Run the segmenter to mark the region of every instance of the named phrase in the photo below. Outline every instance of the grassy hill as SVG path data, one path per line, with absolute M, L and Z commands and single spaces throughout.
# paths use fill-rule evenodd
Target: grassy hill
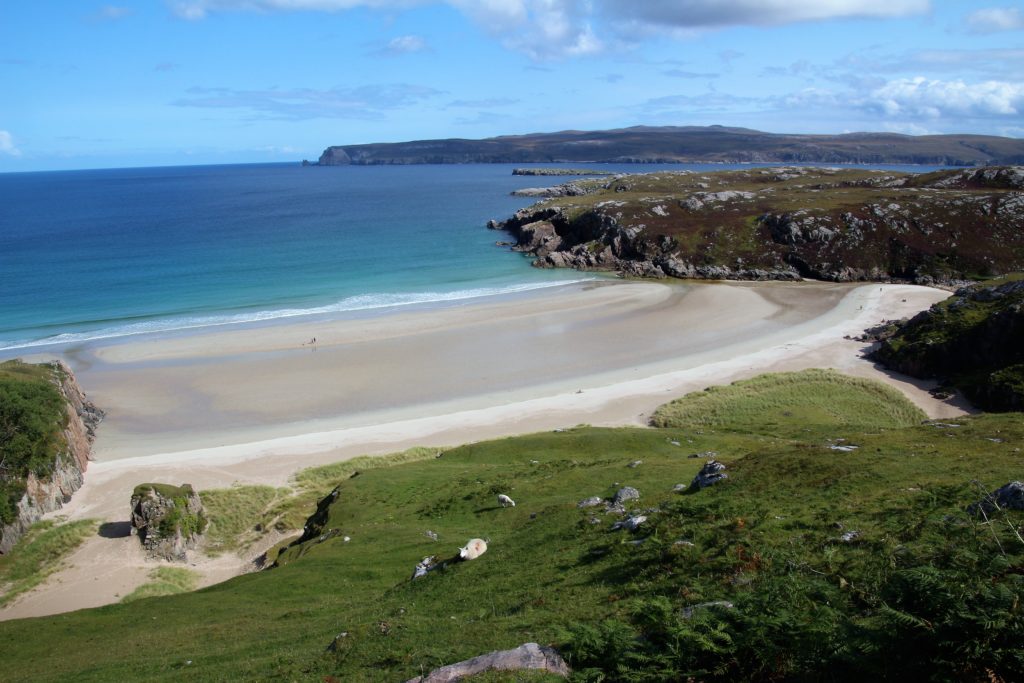
M 972 135 L 945 135 L 913 136 L 890 133 L 855 133 L 840 135 L 775 134 L 744 128 L 716 126 L 638 126 L 630 128 L 595 131 L 566 131 L 479 139 L 443 139 L 337 146 L 328 147 L 317 161 L 322 166 L 357 164 L 599 162 L 739 162 L 828 163 L 966 165 L 1024 163 L 1024 142 L 1014 138 Z
M 179 680 L 400 681 L 451 662 L 530 641 L 556 645 L 583 681 L 748 680 L 1020 680 L 1024 673 L 1024 542 L 1020 538 L 1022 512 L 998 513 L 989 524 L 964 511 L 984 494 L 1019 476 L 1024 424 L 1019 414 L 985 415 L 938 425 L 922 422 L 915 408 L 869 383 L 814 372 L 772 376 L 686 397 L 659 414 L 659 428 L 598 429 L 587 426 L 463 446 L 426 459 L 408 457 L 390 467 L 337 472 L 300 542 L 283 549 L 276 567 L 199 591 L 0 625 L 0 655 L 5 679 L 42 681 Z M 601 506 L 578 508 L 576 503 L 592 496 L 610 497 L 627 484 L 641 492 L 626 513 L 647 516 L 635 532 L 612 528 L 621 517 Z M 413 568 L 425 555 L 451 556 L 472 536 L 488 539 L 487 554 L 410 581 Z M 727 465 L 728 479 L 706 490 L 677 492 L 674 485 L 688 484 L 709 456 Z M 486 681 L 546 680 L 493 674 Z M 498 492 L 516 499 L 513 509 L 498 506 Z M 715 399 L 714 419 L 706 419 L 708 395 Z M 820 410 L 825 385 L 833 409 Z

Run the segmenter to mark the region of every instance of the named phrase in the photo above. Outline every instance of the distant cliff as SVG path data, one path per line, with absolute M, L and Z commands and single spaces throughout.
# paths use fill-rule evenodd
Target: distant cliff
M 104 414 L 87 399 L 68 367 L 60 362 L 38 365 L 10 361 L 0 364 L 0 428 L 4 437 L 0 445 L 0 554 L 7 553 L 31 525 L 45 514 L 61 507 L 82 484 L 96 427 Z
M 535 266 L 614 271 L 630 276 L 752 280 L 812 278 L 834 281 L 899 280 L 925 284 L 948 283 L 1024 270 L 1024 167 L 991 167 L 920 174 L 803 167 L 783 167 L 709 173 L 678 171 L 619 175 L 610 180 L 578 180 L 547 190 L 550 199 L 520 210 L 504 222 L 491 221 L 489 227 L 513 234 L 515 250 L 536 256 Z
M 967 135 L 942 135 L 912 136 L 889 133 L 855 133 L 840 135 L 773 134 L 749 129 L 717 126 L 703 127 L 638 127 L 599 131 L 569 131 L 479 139 L 446 139 L 336 146 L 327 147 L 319 159 L 319 165 L 504 163 L 587 162 L 615 163 L 740 162 L 899 164 L 962 166 L 1024 163 L 1024 140 L 993 136 Z

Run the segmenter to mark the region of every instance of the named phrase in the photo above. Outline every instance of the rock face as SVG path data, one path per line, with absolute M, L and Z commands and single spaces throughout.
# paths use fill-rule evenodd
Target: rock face
M 514 250 L 534 255 L 534 266 L 615 271 L 625 276 L 655 278 L 770 280 L 818 279 L 838 282 L 899 280 L 922 284 L 953 283 L 979 275 L 995 275 L 1024 268 L 1024 167 L 1005 167 L 917 174 L 796 167 L 698 174 L 688 171 L 619 175 L 609 180 L 581 180 L 551 188 L 528 190 L 525 195 L 549 198 L 488 227 L 506 230 L 516 238 Z
M 61 447 L 54 455 L 54 464 L 51 474 L 44 478 L 30 472 L 25 482 L 25 493 L 16 505 L 17 515 L 14 521 L 0 528 L 0 555 L 9 552 L 30 526 L 47 513 L 61 508 L 82 485 L 90 454 L 91 445 L 95 437 L 95 430 L 105 414 L 88 400 L 76 381 L 72 371 L 64 364 L 58 361 L 53 363 L 53 381 L 66 403 L 66 424 L 63 429 L 60 441 Z
M 1011 280 L 1002 283 L 961 287 L 953 296 L 910 319 L 896 324 L 894 328 L 874 337 L 880 341 L 871 358 L 894 370 L 919 378 L 936 378 L 961 390 L 972 403 L 988 411 L 1024 411 L 1024 280 Z
M 709 460 L 704 465 L 695 477 L 690 485 L 691 489 L 695 488 L 699 490 L 713 485 L 728 478 L 728 476 L 725 472 L 726 468 L 724 464 L 714 460 Z
M 461 662 L 445 666 L 435 670 L 426 675 L 410 679 L 405 683 L 450 683 L 488 671 L 514 671 L 529 670 L 544 671 L 567 678 L 571 671 L 564 660 L 553 648 L 540 646 L 536 643 L 527 643 L 511 650 L 496 651 Z
M 207 526 L 206 516 L 199 496 L 189 484 L 174 486 L 163 484 L 143 484 L 136 487 L 131 500 L 131 515 L 132 533 L 137 534 L 143 546 L 152 557 L 175 561 L 185 561 L 188 550 L 193 549 L 198 545 Z
M 1012 481 L 992 492 L 979 502 L 969 506 L 968 511 L 977 514 L 983 513 L 988 516 L 998 509 L 1024 510 L 1024 483 L 1017 481 Z

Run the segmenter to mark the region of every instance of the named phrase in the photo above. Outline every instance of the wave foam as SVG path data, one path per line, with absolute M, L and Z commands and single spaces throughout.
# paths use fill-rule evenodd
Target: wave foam
M 247 313 L 159 319 L 82 332 L 60 334 L 38 339 L 9 342 L 0 340 L 0 351 L 80 343 L 122 337 L 209 327 L 262 322 L 297 317 L 393 308 L 421 304 L 442 303 L 524 292 L 585 282 L 595 278 L 580 278 L 539 283 L 526 283 L 501 287 L 485 287 L 445 292 L 386 293 L 358 295 L 346 298 L 332 304 L 309 308 L 291 308 L 266 310 Z

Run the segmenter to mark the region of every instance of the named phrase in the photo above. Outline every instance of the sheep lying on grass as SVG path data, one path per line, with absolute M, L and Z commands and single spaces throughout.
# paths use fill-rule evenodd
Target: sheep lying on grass
M 459 550 L 459 557 L 463 560 L 471 560 L 476 559 L 486 552 L 487 548 L 487 544 L 483 539 L 475 538 L 467 542 L 467 544 Z
M 515 507 L 516 505 L 515 501 L 505 494 L 498 494 L 497 498 L 502 507 Z

